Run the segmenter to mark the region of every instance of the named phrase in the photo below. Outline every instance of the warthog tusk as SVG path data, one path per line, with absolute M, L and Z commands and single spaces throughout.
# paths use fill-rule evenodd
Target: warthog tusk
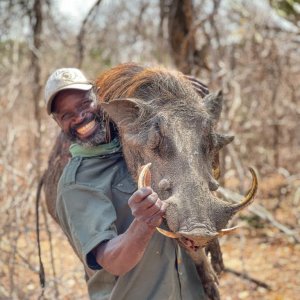
M 151 163 L 148 163 L 148 164 L 141 166 L 139 175 L 138 180 L 138 187 L 139 189 L 151 185 L 151 173 L 150 171 Z M 157 231 L 161 233 L 163 235 L 170 238 L 178 238 L 179 236 L 175 233 L 168 231 L 162 229 L 158 227 L 156 227 Z
M 234 213 L 238 212 L 239 211 L 249 205 L 253 200 L 254 196 L 256 193 L 258 185 L 258 182 L 256 173 L 253 168 L 249 168 L 250 171 L 252 175 L 252 183 L 250 189 L 243 200 L 240 203 L 234 204 L 230 207 L 232 208 Z
M 225 236 L 223 235 L 228 235 L 234 233 L 239 227 L 240 226 L 235 226 L 235 227 L 223 229 L 218 232 L 218 237 Z
M 139 175 L 138 180 L 138 187 L 139 189 L 144 187 L 152 185 L 151 184 L 151 173 L 150 171 L 151 163 L 148 163 L 148 164 L 141 166 Z
M 180 235 L 176 234 L 176 233 L 165 230 L 158 227 L 156 227 L 157 231 L 161 233 L 163 235 L 167 237 L 175 239 L 180 237 Z

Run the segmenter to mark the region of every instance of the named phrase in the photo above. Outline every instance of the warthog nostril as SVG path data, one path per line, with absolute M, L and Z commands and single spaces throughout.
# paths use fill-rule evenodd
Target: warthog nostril
M 171 188 L 171 183 L 170 181 L 166 179 L 162 179 L 159 183 L 158 186 L 161 191 L 169 191 Z

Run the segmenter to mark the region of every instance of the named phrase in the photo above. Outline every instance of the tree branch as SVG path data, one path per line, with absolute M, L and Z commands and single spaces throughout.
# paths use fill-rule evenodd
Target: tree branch
M 86 16 L 82 22 L 80 30 L 78 35 L 77 38 L 78 64 L 78 68 L 81 68 L 83 60 L 84 52 L 85 48 L 84 47 L 84 39 L 86 27 L 86 25 L 89 19 L 93 12 L 97 9 L 100 4 L 102 0 L 97 0 L 92 7 L 91 7 Z

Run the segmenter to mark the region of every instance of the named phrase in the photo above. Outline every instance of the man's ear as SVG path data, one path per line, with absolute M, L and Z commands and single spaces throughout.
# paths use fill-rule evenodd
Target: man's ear
M 58 123 L 58 121 L 54 114 L 52 112 L 51 115 L 50 115 L 53 120 L 57 123 Z
M 140 109 L 138 102 L 134 99 L 130 99 L 126 98 L 127 99 L 122 99 L 114 100 L 110 102 L 106 102 L 100 103 L 101 108 L 105 111 L 112 120 L 112 121 L 116 123 L 118 127 L 126 127 L 137 119 L 138 115 L 139 115 Z

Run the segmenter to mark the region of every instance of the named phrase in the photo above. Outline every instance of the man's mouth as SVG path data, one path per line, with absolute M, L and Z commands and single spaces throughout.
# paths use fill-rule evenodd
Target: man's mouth
M 82 137 L 86 137 L 93 133 L 95 131 L 97 124 L 95 120 L 95 119 L 86 124 L 76 129 L 77 134 Z

